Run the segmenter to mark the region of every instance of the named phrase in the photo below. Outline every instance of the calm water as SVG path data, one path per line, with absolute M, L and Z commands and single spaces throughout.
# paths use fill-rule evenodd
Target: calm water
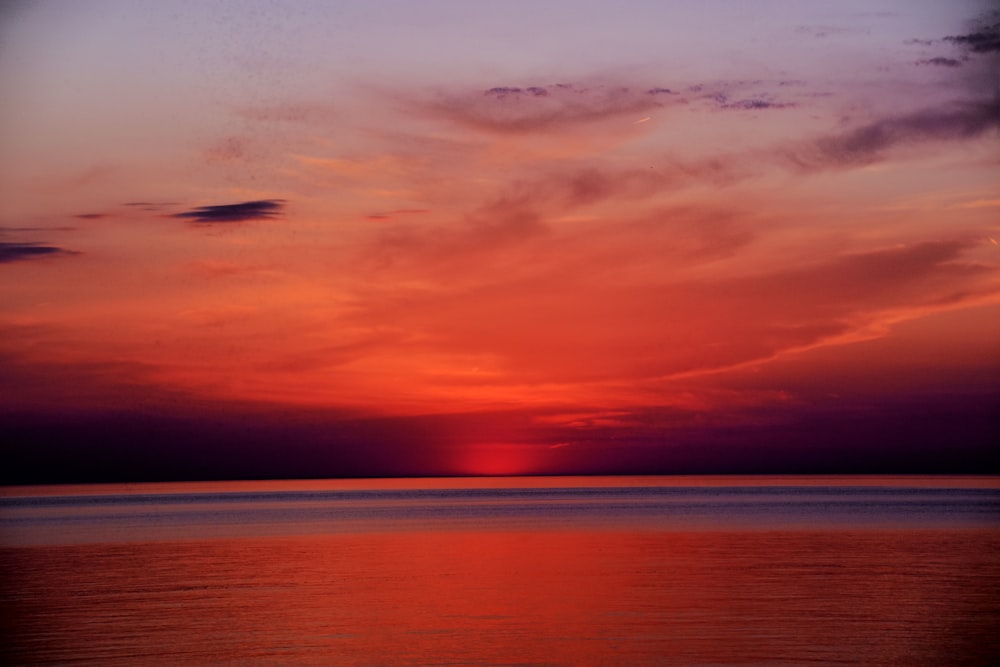
M 570 478 L 226 483 L 5 489 L 0 497 L 0 586 L 3 608 L 3 663 L 441 665 L 898 664 L 1000 664 L 1000 481 L 996 478 Z

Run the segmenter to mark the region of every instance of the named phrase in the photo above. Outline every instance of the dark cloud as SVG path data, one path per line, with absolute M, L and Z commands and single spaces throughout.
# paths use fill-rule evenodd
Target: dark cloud
M 523 89 L 519 87 L 511 87 L 503 86 L 501 87 L 496 87 L 489 89 L 484 92 L 484 95 L 489 95 L 501 98 L 509 95 L 513 95 L 522 93 Z
M 4 263 L 48 257 L 52 256 L 76 254 L 76 252 L 53 246 L 49 246 L 31 242 L 23 243 L 0 242 L 0 263 Z
M 680 94 L 675 92 L 668 88 L 658 87 L 647 89 L 646 94 L 651 95 L 657 95 L 666 94 L 673 95 Z
M 536 97 L 541 97 L 549 95 L 548 87 L 538 86 L 530 86 L 525 88 L 502 86 L 491 88 L 484 92 L 484 95 L 500 98 L 521 94 Z M 556 87 L 566 88 L 566 84 L 562 84 Z
M 943 57 L 936 57 L 932 58 L 916 61 L 916 65 L 927 65 L 949 67 L 958 67 L 962 65 L 964 61 L 956 59 Z
M 284 200 L 257 200 L 233 204 L 204 206 L 173 215 L 174 217 L 190 219 L 198 223 L 226 223 L 275 218 L 279 214 L 284 205 Z
M 1000 22 L 986 25 L 976 31 L 963 35 L 947 36 L 942 39 L 955 44 L 975 53 L 987 53 L 1000 51 Z
M 773 109 L 779 109 L 793 107 L 796 105 L 792 103 L 782 103 L 774 102 L 764 99 L 742 99 L 723 105 L 723 108 L 730 109 L 750 110 Z
M 784 101 L 771 91 L 775 86 L 785 88 L 784 94 L 796 94 L 788 88 L 805 86 L 806 82 L 798 80 L 780 80 L 776 81 L 759 79 L 749 80 L 723 80 L 703 83 L 690 88 L 689 91 L 700 93 L 700 98 L 707 101 L 714 109 L 744 111 L 791 108 L 798 106 L 795 102 Z
M 733 100 L 725 93 L 716 93 L 710 97 L 720 109 L 747 110 L 779 109 L 797 106 L 793 103 L 787 103 L 774 101 L 771 95 L 761 95 L 756 97 Z
M 110 217 L 106 214 L 100 213 L 84 213 L 73 216 L 79 219 L 90 220 L 100 219 Z
M 845 396 L 770 408 L 764 420 L 737 413 L 719 419 L 703 411 L 684 411 L 668 408 L 632 408 L 626 423 L 572 429 L 567 427 L 551 439 L 562 437 L 587 454 L 588 473 L 622 473 L 632 469 L 671 474 L 726 473 L 913 473 L 996 473 L 1000 465 L 991 451 L 1000 431 L 994 401 L 990 395 L 955 396 L 942 391 L 924 394 L 912 392 L 879 398 Z M 615 448 L 605 446 L 613 440 Z
M 994 446 L 999 432 L 993 396 L 911 392 L 885 397 L 844 397 L 771 408 L 762 420 L 738 412 L 719 419 L 707 411 L 638 406 L 612 412 L 610 419 L 591 419 L 586 427 L 556 423 L 551 413 L 524 410 L 425 415 L 396 418 L 351 417 L 319 411 L 267 409 L 254 405 L 227 405 L 211 414 L 184 414 L 179 409 L 107 410 L 82 413 L 52 410 L 0 412 L 8 464 L 0 472 L 0 484 L 26 484 L 341 477 L 421 476 L 457 473 L 452 463 L 468 446 L 461 433 L 489 433 L 496 440 L 513 444 L 541 443 L 548 469 L 565 474 L 831 474 L 835 473 L 996 474 L 1000 469 Z
M 979 17 L 971 22 L 970 32 L 960 35 L 952 35 L 937 39 L 908 39 L 903 42 L 908 45 L 933 46 L 946 42 L 956 46 L 968 53 L 977 54 L 1000 52 L 1000 11 L 994 11 Z M 941 57 L 935 57 L 919 61 L 916 64 L 957 67 L 969 58 L 967 54 L 961 60 L 953 58 Z
M 841 165 L 854 165 L 871 163 L 879 159 L 883 152 L 901 145 L 934 141 L 959 140 L 971 139 L 1000 127 L 1000 98 L 953 105 L 947 108 L 929 109 L 902 115 L 879 119 L 841 134 L 823 137 L 812 144 L 792 152 L 791 159 L 802 167 L 817 168 Z

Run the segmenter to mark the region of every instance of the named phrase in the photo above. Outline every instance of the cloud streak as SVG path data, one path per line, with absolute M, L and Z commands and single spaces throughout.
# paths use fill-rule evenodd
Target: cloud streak
M 962 35 L 947 36 L 942 39 L 962 47 L 974 53 L 982 54 L 987 53 L 1000 52 L 1000 22 L 984 25 L 981 29 Z
M 780 109 L 791 108 L 798 105 L 788 102 L 779 102 L 774 100 L 772 96 L 768 95 L 760 95 L 755 97 L 731 100 L 727 94 L 723 93 L 719 93 L 712 96 L 711 98 L 716 104 L 718 108 L 730 110 L 751 110 Z
M 957 59 L 945 57 L 933 57 L 933 58 L 918 60 L 915 64 L 920 65 L 924 65 L 955 68 L 962 66 L 963 61 Z
M 665 88 L 635 89 L 625 86 L 583 85 L 560 83 L 551 85 L 522 87 L 506 86 L 493 87 L 477 94 L 472 92 L 445 95 L 425 105 L 432 114 L 470 128 L 493 133 L 508 134 L 534 133 L 598 122 L 612 118 L 649 111 L 664 106 Z
M 989 291 L 991 270 L 964 257 L 973 247 L 966 240 L 939 240 L 860 252 L 833 252 L 833 258 L 747 276 L 734 261 L 731 274 L 722 262 L 761 240 L 768 229 L 747 212 L 664 209 L 633 220 L 614 218 L 564 225 L 546 224 L 537 212 L 553 200 L 514 199 L 477 212 L 462 235 L 452 228 L 388 230 L 368 259 L 380 258 L 375 273 L 392 282 L 424 286 L 375 299 L 360 298 L 351 325 L 366 328 L 388 320 L 414 340 L 433 341 L 434 348 L 495 361 L 491 382 L 634 382 L 709 373 L 772 358 L 786 352 L 876 335 L 888 314 L 923 308 L 949 307 Z M 701 266 L 716 266 L 713 275 L 697 278 Z
M 58 247 L 31 242 L 22 243 L 6 242 L 0 242 L 0 263 L 5 263 L 59 256 L 73 255 L 78 253 Z
M 372 213 L 367 215 L 365 219 L 372 220 L 387 220 L 402 216 L 406 216 L 430 213 L 429 209 L 398 209 L 389 211 Z
M 199 224 L 230 223 L 276 218 L 281 212 L 285 201 L 276 199 L 250 201 L 234 204 L 201 206 L 186 212 L 174 214 L 173 217 L 187 219 Z
M 943 108 L 934 108 L 878 119 L 842 133 L 828 135 L 806 144 L 789 153 L 789 158 L 798 165 L 808 168 L 865 165 L 882 159 L 887 151 L 900 146 L 939 141 L 953 141 L 974 139 L 1000 126 L 1000 98 L 954 104 Z

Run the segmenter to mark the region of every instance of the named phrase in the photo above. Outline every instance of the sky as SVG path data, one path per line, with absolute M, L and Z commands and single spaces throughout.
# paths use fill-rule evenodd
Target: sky
M 663 473 L 1000 472 L 1000 104 L 1000 6 L 985 1 L 764 1 L 339 2 L 40 0 L 4 3 L 0 18 L 0 426 L 8 437 L 4 483 L 432 475 Z

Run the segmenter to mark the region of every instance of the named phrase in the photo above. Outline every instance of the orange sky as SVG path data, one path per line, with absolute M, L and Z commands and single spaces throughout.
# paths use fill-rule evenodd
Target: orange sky
M 24 466 L 41 468 L 54 415 L 152 415 L 152 419 L 273 420 L 297 439 L 308 422 L 309 462 L 333 452 L 319 475 L 414 472 L 483 473 L 670 470 L 672 441 L 698 451 L 699 471 L 710 472 L 713 446 L 726 470 L 734 428 L 749 429 L 741 461 L 756 469 L 790 456 L 838 414 L 877 441 L 929 405 L 959 421 L 974 453 L 995 436 L 1000 335 L 997 14 L 984 3 L 851 3 L 824 8 L 768 2 L 748 17 L 732 3 L 582 5 L 574 12 L 553 2 L 526 24 L 515 7 L 480 9 L 445 2 L 420 15 L 392 3 L 299 4 L 281 11 L 252 3 L 197 3 L 177 11 L 110 1 L 72 8 L 46 1 L 4 15 L 0 83 L 10 96 L 1 117 L 0 362 L 4 418 L 17 433 Z M 394 439 L 392 465 L 361 436 L 314 436 L 319 431 L 358 433 L 357 419 Z M 752 454 L 756 437 L 786 442 L 783 449 Z M 877 460 L 896 461 L 911 434 Z M 132 456 L 134 444 L 119 444 L 108 457 Z M 920 451 L 951 446 L 917 437 Z M 204 474 L 227 476 L 223 463 Z M 183 454 L 169 470 L 186 470 Z

